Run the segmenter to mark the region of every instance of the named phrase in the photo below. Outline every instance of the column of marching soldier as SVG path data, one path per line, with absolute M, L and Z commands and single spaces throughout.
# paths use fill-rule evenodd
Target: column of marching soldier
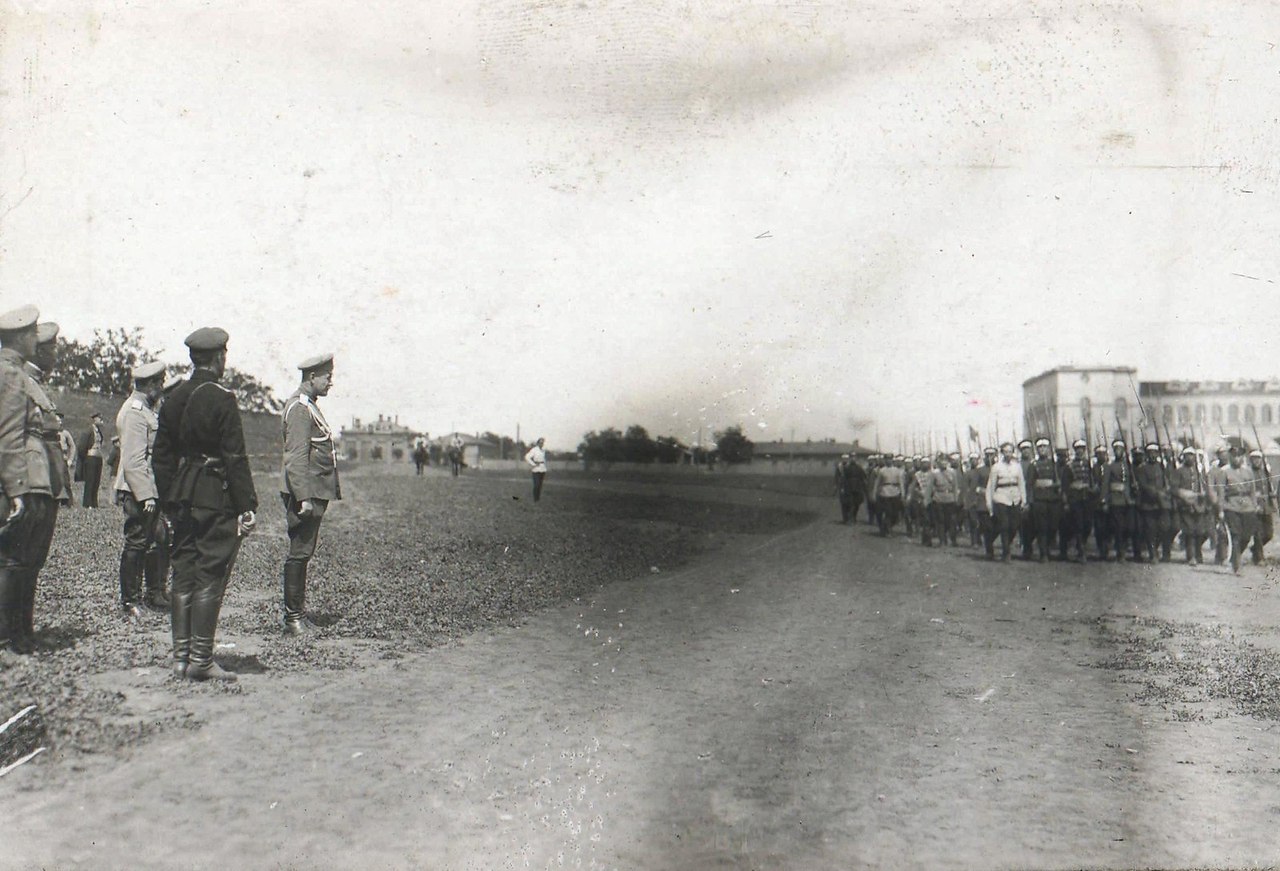
M 864 469 L 847 454 L 836 466 L 837 489 L 845 522 L 856 516 L 861 499 L 866 498 L 869 520 L 886 537 L 903 521 L 907 536 L 919 534 L 923 545 L 955 545 L 966 535 L 970 547 L 983 547 L 987 559 L 996 559 L 996 541 L 1000 542 L 1000 559 L 1010 561 L 1017 538 L 1023 559 L 1047 562 L 1056 548 L 1058 559 L 1085 563 L 1092 535 L 1097 561 L 1171 562 L 1175 540 L 1180 536 L 1187 564 L 1202 563 L 1207 542 L 1218 565 L 1229 559 L 1234 573 L 1240 573 L 1247 549 L 1254 564 L 1261 564 L 1265 545 L 1272 538 L 1277 486 L 1262 452 L 1237 445 L 1220 444 L 1212 461 L 1196 447 L 1154 443 L 1130 450 L 1122 438 L 1097 447 L 1091 459 L 1084 439 L 1055 453 L 1047 437 L 985 448 L 982 456 L 938 453 L 937 458 L 871 455 Z
M 166 380 L 164 363 L 145 361 L 131 370 L 134 389 L 116 416 L 122 454 L 113 489 L 124 516 L 124 541 L 119 568 L 120 607 L 126 620 L 141 620 L 141 605 L 170 612 L 175 677 L 192 680 L 235 680 L 213 660 L 214 639 L 223 597 L 241 541 L 256 528 L 258 502 L 247 456 L 239 410 L 233 393 L 219 383 L 226 366 L 228 333 L 208 326 L 186 337 L 192 370 L 187 378 Z M 34 617 L 37 582 L 53 541 L 58 508 L 70 501 L 72 483 L 55 418 L 57 411 L 41 382 L 55 363 L 57 324 L 40 321 L 36 307 L 26 306 L 0 315 L 0 568 L 0 657 L 33 653 L 40 648 Z M 290 545 L 283 566 L 283 632 L 302 636 L 316 629 L 304 612 L 307 569 L 329 501 L 341 498 L 332 432 L 316 402 L 332 388 L 333 354 L 321 354 L 302 361 L 300 386 L 286 401 L 282 414 L 284 448 L 281 493 Z M 172 568 L 171 590 L 164 590 Z

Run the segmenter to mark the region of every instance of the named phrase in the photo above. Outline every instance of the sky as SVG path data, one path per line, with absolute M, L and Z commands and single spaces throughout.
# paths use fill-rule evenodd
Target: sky
M 1275 377 L 1280 223 L 1280 9 L 1269 3 L 884 2 L 817 3 L 495 0 L 292 4 L 118 3 L 0 0 L 0 309 L 32 302 L 76 339 L 98 327 L 143 326 L 147 342 L 177 362 L 190 329 L 217 324 L 230 331 L 229 362 L 288 394 L 300 360 L 325 349 L 337 353 L 336 385 L 324 405 L 335 424 L 390 413 L 419 430 L 544 435 L 551 449 L 572 449 L 587 430 L 635 424 L 690 442 L 737 423 L 754 439 L 859 438 L 864 442 L 1020 418 L 1020 383 L 1054 365 L 1134 365 L 1145 380 Z

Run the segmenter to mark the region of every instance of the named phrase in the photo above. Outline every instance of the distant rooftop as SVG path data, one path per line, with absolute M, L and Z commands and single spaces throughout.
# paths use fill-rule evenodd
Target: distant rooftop
M 1021 386 L 1025 387 L 1032 383 L 1057 373 L 1090 373 L 1099 372 L 1134 375 L 1138 371 L 1135 367 L 1123 366 L 1058 366 L 1045 371 L 1024 381 Z

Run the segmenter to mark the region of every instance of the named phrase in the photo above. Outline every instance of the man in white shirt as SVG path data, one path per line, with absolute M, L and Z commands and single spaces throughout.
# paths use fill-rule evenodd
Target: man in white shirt
M 1011 560 L 1010 552 L 1013 536 L 1020 526 L 1022 512 L 1027 503 L 1026 480 L 1022 465 L 1015 455 L 1015 449 L 1012 443 L 1006 442 L 1001 445 L 1001 460 L 992 466 L 987 484 L 986 501 L 996 529 L 1000 534 L 1002 546 L 1002 561 Z
M 546 455 L 544 449 L 545 439 L 540 437 L 535 444 L 525 455 L 525 461 L 531 468 L 533 492 L 533 499 L 535 503 L 539 501 L 544 479 L 547 471 L 546 462 Z

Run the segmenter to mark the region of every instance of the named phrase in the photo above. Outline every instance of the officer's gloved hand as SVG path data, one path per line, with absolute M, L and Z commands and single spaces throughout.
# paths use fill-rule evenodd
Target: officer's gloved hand
M 311 500 L 301 500 L 298 511 L 299 516 L 309 516 L 315 510 Z
M 246 536 L 251 533 L 256 526 L 256 514 L 252 511 L 246 511 L 237 518 L 237 531 L 240 536 Z
M 154 516 L 158 507 L 156 498 L 145 499 L 142 505 L 142 512 L 149 517 Z
M 4 521 L 5 524 L 11 523 L 15 521 L 20 517 L 24 510 L 25 504 L 22 496 L 15 496 L 10 498 L 8 514 Z

